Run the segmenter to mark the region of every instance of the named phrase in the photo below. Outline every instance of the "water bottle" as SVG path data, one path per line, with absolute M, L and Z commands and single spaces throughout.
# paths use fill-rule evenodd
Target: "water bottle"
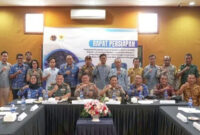
M 48 90 L 45 90 L 44 95 L 43 96 L 44 100 L 48 100 Z
M 142 91 L 140 91 L 139 94 L 139 100 L 142 100 L 143 98 Z
M 116 100 L 116 91 L 117 90 L 113 89 L 112 99 L 115 100 Z
M 191 96 L 188 101 L 188 106 L 191 107 L 193 106 L 193 102 Z
M 26 103 L 24 95 L 21 100 L 21 109 L 23 112 L 26 108 Z
M 16 110 L 15 104 L 12 102 L 11 104 L 11 108 L 10 109 L 13 114 Z
M 31 99 L 31 90 L 28 90 L 27 98 L 30 99 Z
M 167 100 L 168 98 L 168 93 L 166 89 L 164 92 L 164 99 Z
M 80 94 L 80 99 L 84 99 L 83 89 L 82 91 L 81 89 Z

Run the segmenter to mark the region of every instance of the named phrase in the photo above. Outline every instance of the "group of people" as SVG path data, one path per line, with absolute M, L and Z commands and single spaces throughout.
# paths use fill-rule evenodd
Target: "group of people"
M 160 99 L 164 98 L 164 93 L 167 93 L 167 98 L 169 99 L 174 95 L 183 95 L 184 100 L 188 101 L 191 97 L 194 105 L 200 105 L 200 87 L 198 84 L 199 74 L 197 66 L 192 63 L 192 55 L 188 53 L 185 56 L 185 64 L 181 65 L 177 71 L 176 66 L 171 64 L 171 56 L 164 56 L 164 62 L 162 66 L 156 65 L 156 55 L 149 55 L 149 64 L 143 69 L 140 65 L 140 58 L 133 58 L 133 67 L 128 69 L 127 68 L 120 58 L 116 58 L 112 67 L 106 64 L 107 58 L 107 54 L 101 54 L 99 57 L 99 63 L 95 66 L 93 65 L 91 56 L 85 56 L 85 64 L 81 67 L 76 66 L 71 55 L 66 55 L 66 63 L 62 64 L 59 69 L 56 66 L 56 58 L 49 58 L 49 67 L 42 71 L 39 67 L 38 61 L 32 58 L 32 52 L 25 52 L 25 61 L 23 54 L 17 54 L 16 57 L 17 62 L 13 65 L 7 62 L 8 58 L 8 52 L 4 51 L 1 52 L 0 71 L 0 105 L 8 103 L 9 93 L 11 87 L 14 99 L 24 96 L 27 97 L 28 95 L 32 98 L 37 98 L 41 96 L 47 91 L 49 97 L 54 97 L 58 100 L 72 96 L 86 98 L 97 98 L 104 96 L 111 98 L 124 96 L 129 97 L 137 97 L 141 96 L 145 98 L 150 95 L 154 95 Z M 43 88 L 43 82 L 46 81 L 46 86 Z

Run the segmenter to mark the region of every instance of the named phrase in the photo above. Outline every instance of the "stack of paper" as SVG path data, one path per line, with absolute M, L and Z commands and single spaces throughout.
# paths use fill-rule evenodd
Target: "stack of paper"
M 122 102 L 118 101 L 112 99 L 109 99 L 109 101 L 104 103 L 109 104 L 122 104 L 120 103 Z
M 12 112 L 0 112 L 0 115 L 5 115 L 10 113 Z M 12 113 L 18 115 L 18 112 L 14 112 L 16 113 Z
M 33 104 L 33 102 L 37 99 L 27 99 L 25 100 L 26 104 Z M 21 104 L 21 101 L 17 101 L 17 104 Z
M 196 109 L 196 108 L 182 107 L 178 107 L 178 110 L 180 110 L 186 113 L 200 113 L 200 110 Z
M 0 111 L 10 111 L 12 109 L 9 107 L 0 107 Z
M 58 102 L 59 101 L 54 98 L 49 98 L 48 100 L 42 101 L 42 104 L 57 104 Z
M 175 100 L 160 100 L 160 104 L 175 104 L 176 103 Z
M 82 104 L 80 105 L 85 104 L 87 104 L 85 103 L 90 102 L 94 99 L 81 99 L 77 100 L 72 100 L 72 104 Z
M 193 122 L 193 127 L 194 127 L 198 130 L 200 131 L 200 124 L 196 122 Z
M 187 117 L 186 117 L 182 114 L 181 113 L 177 113 L 176 117 L 182 121 L 186 123 L 187 121 Z
M 3 119 L 4 122 L 14 122 L 15 121 L 17 116 L 16 117 L 16 113 L 12 113 L 10 112 L 6 114 Z
M 138 103 L 141 104 L 153 104 L 153 100 L 139 100 Z

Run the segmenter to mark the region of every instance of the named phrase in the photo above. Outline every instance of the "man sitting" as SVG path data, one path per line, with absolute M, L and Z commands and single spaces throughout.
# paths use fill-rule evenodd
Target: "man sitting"
M 123 97 L 121 96 L 125 95 L 125 91 L 123 90 L 122 85 L 121 87 L 118 83 L 117 76 L 111 76 L 110 79 L 110 84 L 106 85 L 103 90 L 102 90 L 100 94 L 102 95 L 100 96 L 104 96 L 105 93 L 105 96 L 110 98 L 117 97 Z
M 176 93 L 177 95 L 181 95 L 183 92 L 184 98 L 184 100 L 188 102 L 189 98 L 192 98 L 193 102 L 193 103 L 195 106 L 199 106 L 200 104 L 200 86 L 196 84 L 196 78 L 194 74 L 189 74 L 187 80 L 187 82 L 181 86 L 181 87 Z
M 174 94 L 174 89 L 170 84 L 169 86 L 168 80 L 168 76 L 164 75 L 161 75 L 160 79 L 160 83 L 156 85 L 156 87 L 154 89 L 154 93 L 159 99 L 166 98 L 164 96 L 165 90 L 167 93 L 167 99 L 171 99 L 171 98 Z
M 142 76 L 140 75 L 136 75 L 135 78 L 135 83 L 130 85 L 130 87 L 128 91 L 128 96 L 130 97 L 134 96 L 139 97 L 140 91 L 141 93 L 141 95 L 145 98 L 147 95 L 148 97 L 148 88 L 145 84 L 141 83 L 143 82 Z
M 71 90 L 68 84 L 64 83 L 64 78 L 62 74 L 58 74 L 56 77 L 56 83 L 51 84 L 51 87 L 49 89 L 48 96 L 51 97 L 55 97 L 56 100 L 60 100 L 64 98 L 69 98 L 71 95 Z
M 98 89 L 95 84 L 90 82 L 90 78 L 88 74 L 83 74 L 81 78 L 82 83 L 81 83 L 78 85 L 77 86 L 75 92 L 75 97 L 78 97 L 83 96 L 80 98 L 91 98 L 95 99 L 98 98 Z

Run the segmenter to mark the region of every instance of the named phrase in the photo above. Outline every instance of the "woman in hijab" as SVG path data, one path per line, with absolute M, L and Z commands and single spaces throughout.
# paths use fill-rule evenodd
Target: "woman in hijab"
M 28 93 L 30 92 L 30 97 L 28 98 L 34 98 L 36 99 L 42 96 L 43 96 L 43 89 L 38 83 L 37 77 L 36 75 L 32 75 L 30 78 L 30 82 L 29 85 L 24 86 L 18 93 L 18 96 L 23 97 L 23 96 L 28 97 Z

